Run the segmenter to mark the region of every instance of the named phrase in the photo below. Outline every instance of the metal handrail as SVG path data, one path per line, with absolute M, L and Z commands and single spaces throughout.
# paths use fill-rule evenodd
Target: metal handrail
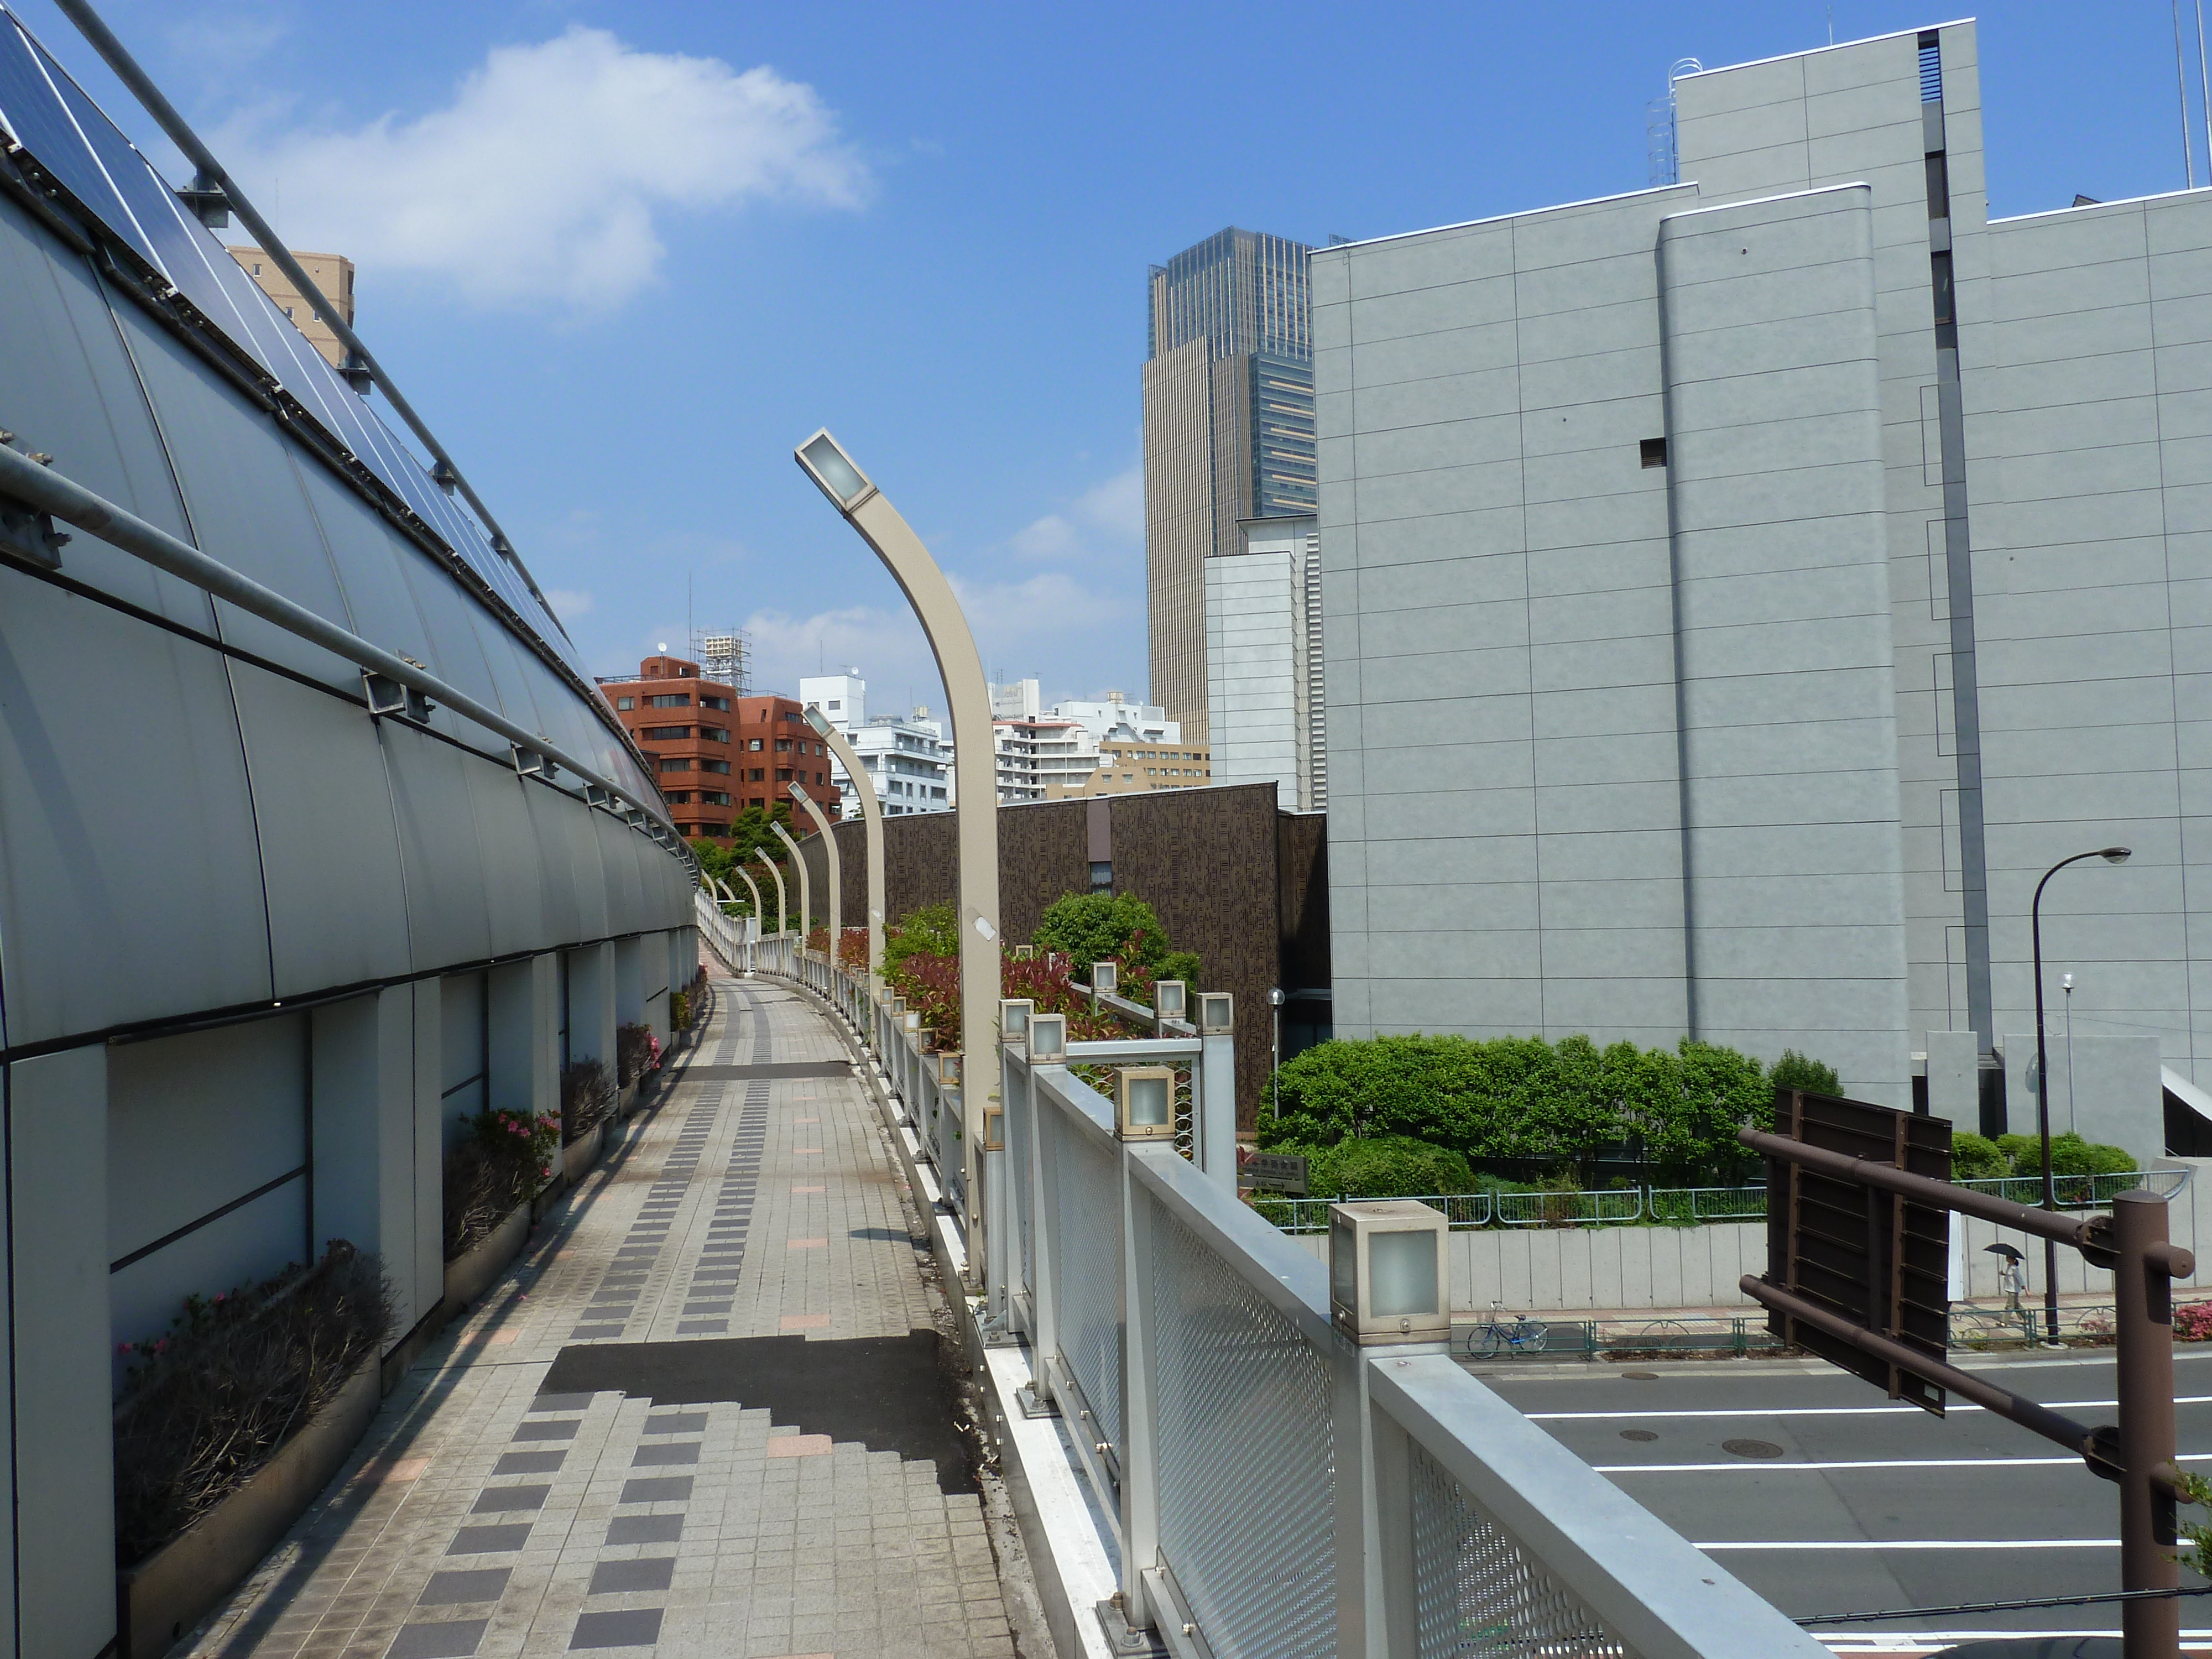
M 650 799 L 617 783 L 553 744 L 404 658 L 383 649 L 245 575 L 53 470 L 0 444 L 0 495 L 11 496 L 94 536 L 111 545 L 379 676 L 430 697 L 527 751 L 544 757 L 614 797 L 629 803 L 673 837 L 678 857 L 697 875 L 697 863 L 654 794 Z

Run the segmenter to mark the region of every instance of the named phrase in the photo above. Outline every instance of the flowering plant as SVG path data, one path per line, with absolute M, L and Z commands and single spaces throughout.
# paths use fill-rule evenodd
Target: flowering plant
M 2175 1334 L 2184 1340 L 2194 1341 L 2212 1340 L 2212 1303 L 2201 1302 L 2176 1307 L 2172 1315 Z

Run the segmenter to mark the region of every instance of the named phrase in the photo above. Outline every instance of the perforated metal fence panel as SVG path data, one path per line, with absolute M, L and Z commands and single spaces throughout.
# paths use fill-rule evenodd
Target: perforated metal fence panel
M 1336 1653 L 1334 1568 L 1334 1458 L 1330 1383 L 1326 1360 L 1285 1318 L 1148 1192 L 1140 1198 L 1153 1212 L 1161 1548 L 1213 1652 L 1223 1659 L 1323 1659 Z
M 1002 1086 L 1006 1197 L 1016 1242 L 1015 1284 L 1025 1305 L 1034 1307 L 1033 1229 L 1031 1172 L 1031 1114 L 1030 1092 L 1025 1073 L 1018 1081 L 1010 1074 Z
M 1114 1153 L 1048 1108 L 1039 1115 L 1045 1125 L 1049 1196 L 1057 1219 L 1051 1263 L 1058 1297 L 1058 1333 L 1061 1358 L 1086 1398 L 1101 1438 L 1113 1443 L 1117 1461 L 1123 1443 L 1122 1410 L 1121 1175 Z
M 1587 1607 L 1561 1586 L 1474 1502 L 1444 1468 L 1416 1443 L 1411 1449 L 1415 1593 L 1419 1659 L 1636 1659 L 1640 1656 L 1606 1629 Z

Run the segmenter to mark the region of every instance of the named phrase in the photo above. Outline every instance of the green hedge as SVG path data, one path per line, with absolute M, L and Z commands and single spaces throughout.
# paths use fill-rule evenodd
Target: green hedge
M 1624 1041 L 1601 1048 L 1586 1036 L 1475 1040 L 1458 1036 L 1400 1036 L 1324 1042 L 1281 1066 L 1279 1115 L 1261 1114 L 1258 1135 L 1263 1146 L 1334 1147 L 1345 1141 L 1405 1139 L 1468 1158 L 1533 1160 L 1589 1185 L 1600 1152 L 1626 1143 L 1637 1148 L 1660 1184 L 1725 1184 L 1752 1177 L 1759 1162 L 1734 1140 L 1741 1126 L 1771 1127 L 1774 1089 L 1758 1060 L 1729 1048 L 1683 1039 L 1674 1049 L 1644 1049 Z

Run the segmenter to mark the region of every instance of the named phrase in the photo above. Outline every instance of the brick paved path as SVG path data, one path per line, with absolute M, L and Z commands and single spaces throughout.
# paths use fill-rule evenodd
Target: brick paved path
M 684 1074 L 631 1146 L 605 1162 L 532 1240 L 532 1250 L 388 1397 L 362 1450 L 283 1544 L 188 1650 L 198 1659 L 434 1659 L 548 1655 L 584 1650 L 666 1656 L 1007 1656 L 1014 1652 L 981 1506 L 934 1377 L 930 1296 L 909 1232 L 908 1198 L 873 1110 L 825 1016 L 795 994 L 765 981 L 717 981 L 713 1020 Z

